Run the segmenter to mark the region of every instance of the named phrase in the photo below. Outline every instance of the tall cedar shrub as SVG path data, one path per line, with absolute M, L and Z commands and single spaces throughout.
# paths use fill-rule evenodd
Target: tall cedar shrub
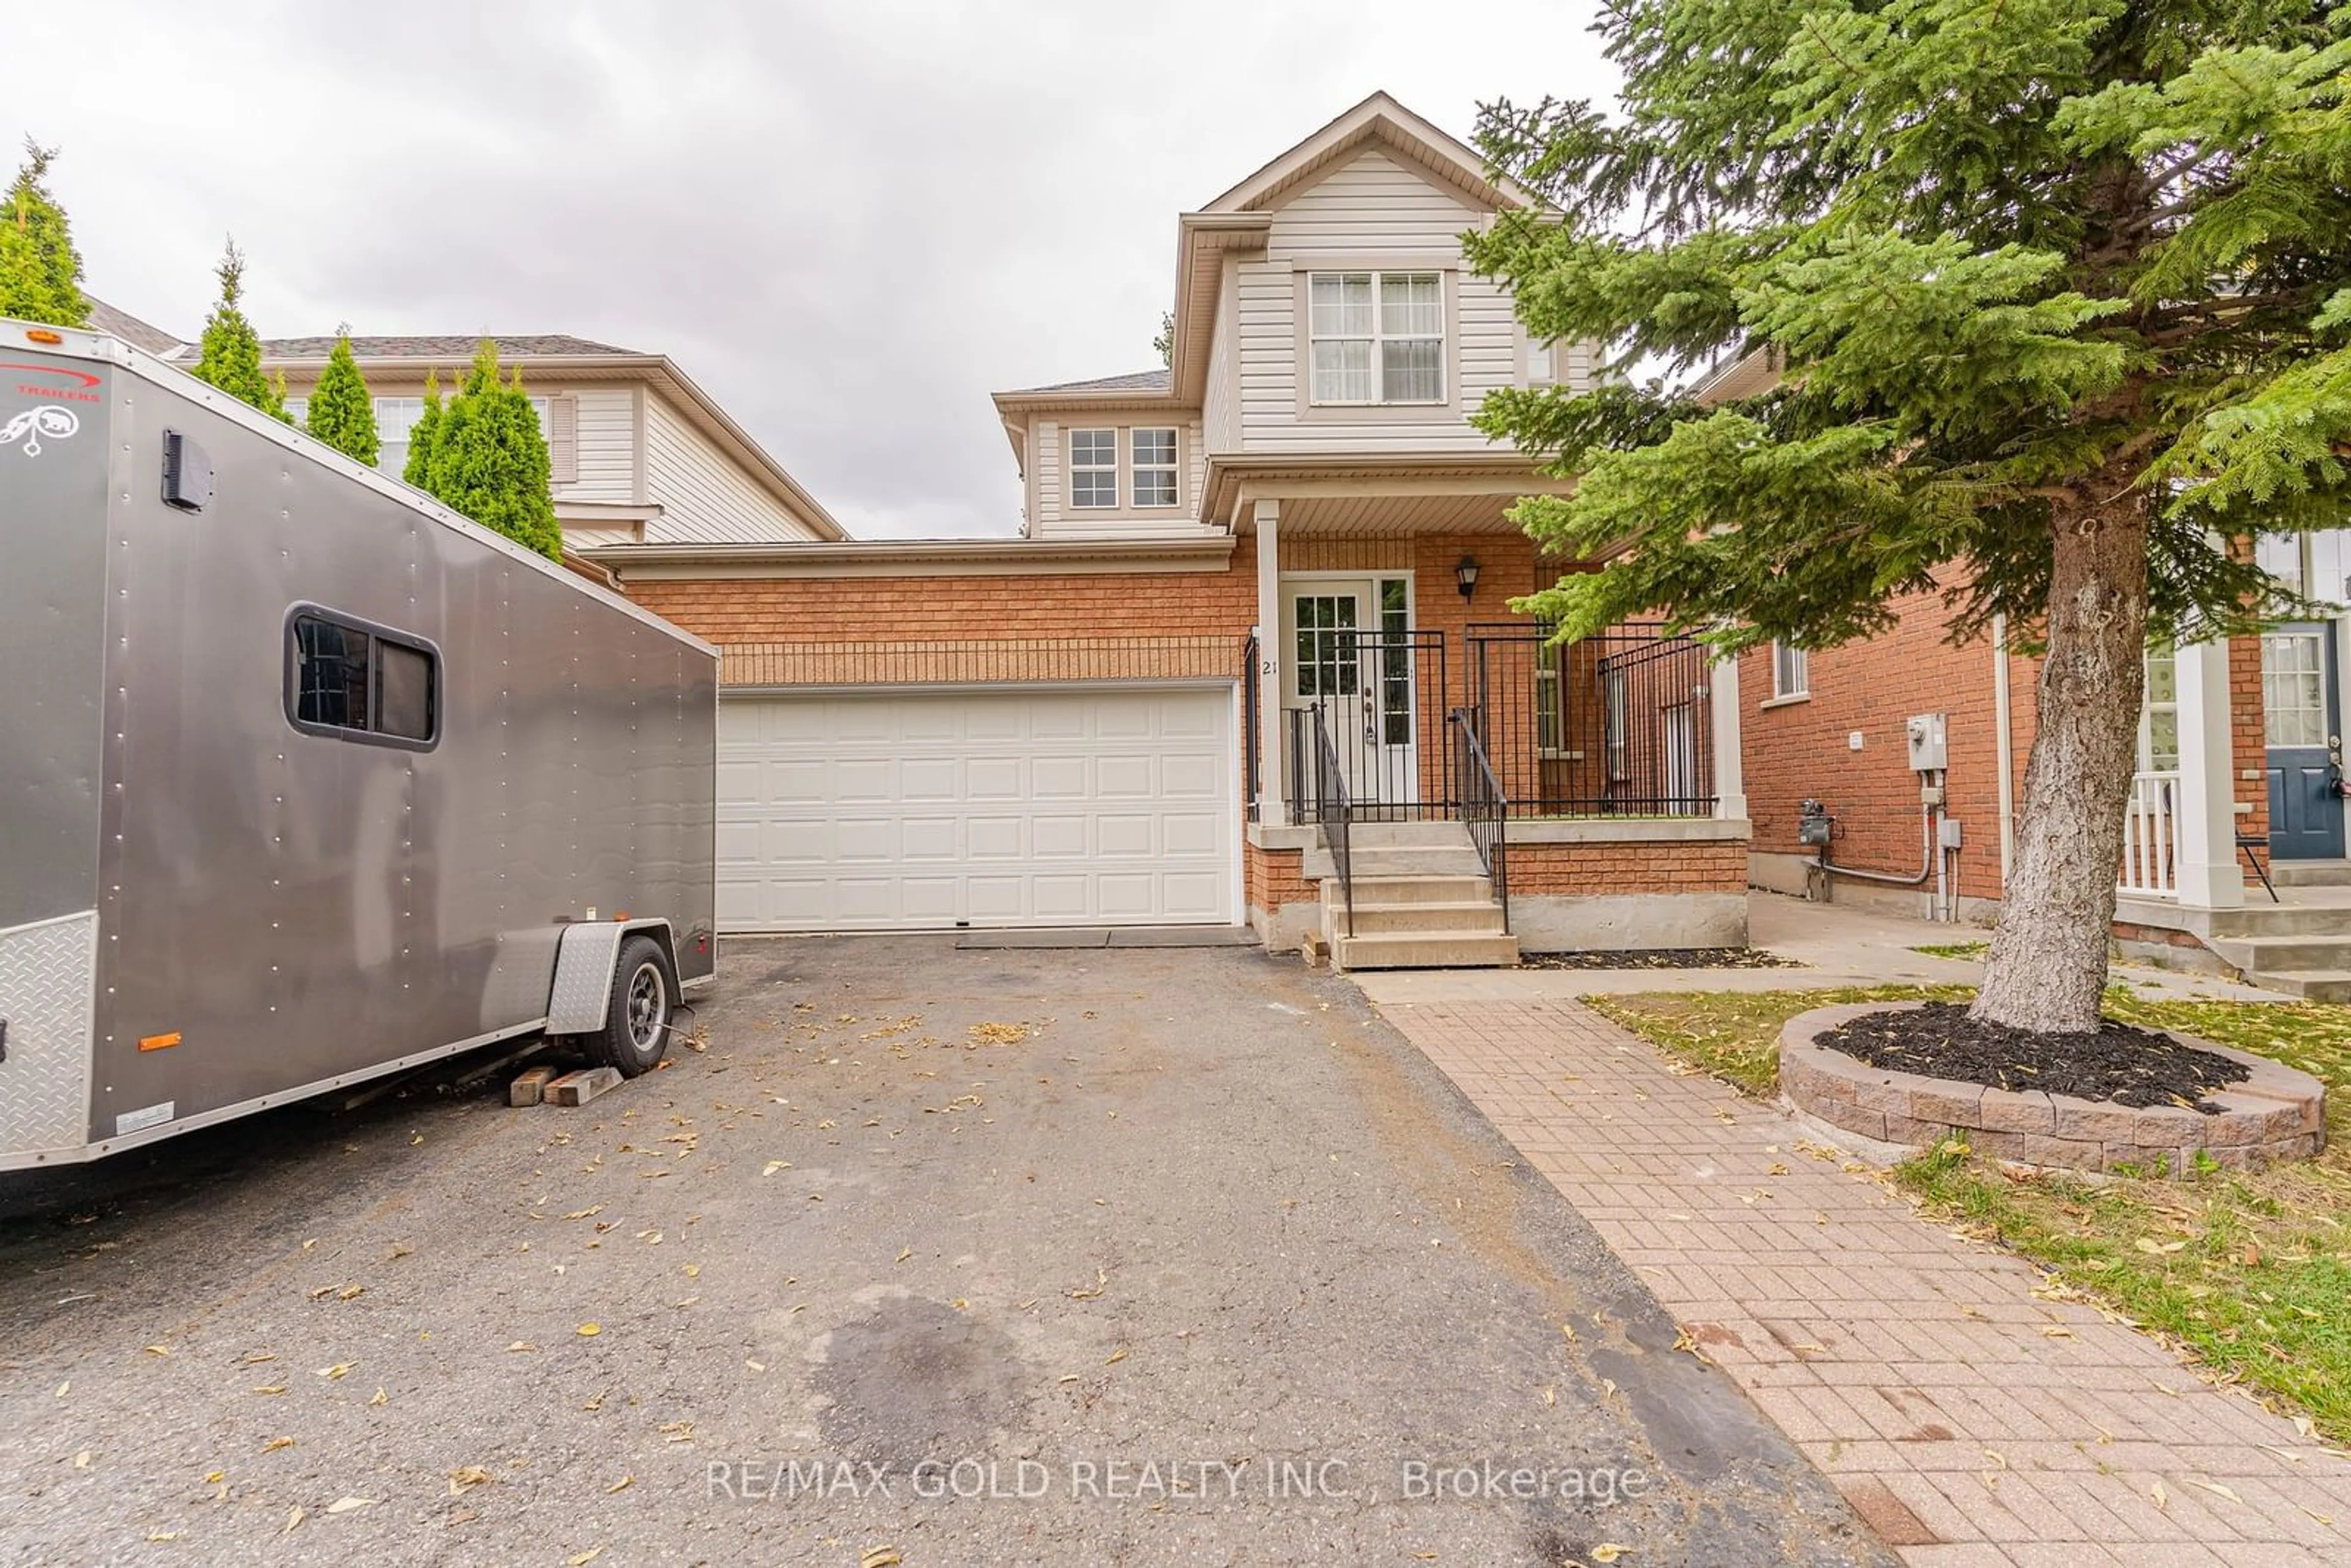
M 348 333 L 340 334 L 327 365 L 309 393 L 304 425 L 310 435 L 371 467 L 379 458 L 379 434 L 369 390 L 352 352 Z
M 68 216 L 43 183 L 57 150 L 42 147 L 28 137 L 25 144 L 26 160 L 0 204 L 0 315 L 61 327 L 81 327 L 89 318 L 88 303 L 80 290 L 81 261 L 72 241 Z
M 444 402 L 439 387 L 437 371 L 428 370 L 422 402 L 422 411 L 411 432 L 402 476 L 408 485 L 429 492 L 432 458 L 444 411 Z
M 1573 635 L 1653 613 L 1731 651 L 1774 639 L 1822 648 L 1886 631 L 1896 595 L 1939 589 L 1964 639 L 1998 616 L 2046 651 L 2013 865 L 1976 1014 L 2035 1032 L 2089 1029 L 2098 1017 L 2149 640 L 2209 638 L 2296 608 L 2242 546 L 2256 532 L 2341 526 L 2351 487 L 2351 46 L 2344 16 L 2309 0 L 1625 0 L 1594 25 L 1625 80 L 1616 113 L 1577 101 L 1486 108 L 1479 141 L 1494 165 L 1547 200 L 1465 240 L 1474 267 L 1510 284 L 1531 334 L 1597 343 L 1609 373 L 1590 388 L 1494 392 L 1479 423 L 1580 482 L 1573 496 L 1522 500 L 1514 515 L 1548 548 L 1611 563 L 1521 601 Z M 1694 368 L 1761 351 L 1781 370 L 1774 386 L 1717 404 L 1689 395 Z
M 502 381 L 495 343 L 485 338 L 462 389 L 443 409 L 434 431 L 423 486 L 457 512 L 554 559 L 560 557 L 561 538 L 551 499 L 549 455 L 546 440 L 517 370 Z
M 282 381 L 266 374 L 262 368 L 260 340 L 240 307 L 245 258 L 230 239 L 215 272 L 221 289 L 220 298 L 207 320 L 200 343 L 200 357 L 193 371 L 193 375 L 270 415 L 291 424 L 291 417 L 285 407 Z

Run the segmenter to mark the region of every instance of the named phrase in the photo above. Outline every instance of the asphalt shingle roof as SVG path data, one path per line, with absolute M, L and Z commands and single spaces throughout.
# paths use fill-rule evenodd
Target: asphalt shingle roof
M 187 345 L 171 334 L 92 296 L 84 295 L 89 312 L 88 323 L 89 329 L 113 337 L 148 353 L 166 357 Z
M 1149 371 L 1092 380 L 1053 384 L 1019 390 L 1025 393 L 1102 392 L 1166 392 L 1172 387 L 1172 371 L 1165 367 Z
M 352 337 L 352 352 L 360 359 L 395 359 L 470 360 L 481 342 L 481 335 Z M 638 357 L 633 350 L 567 334 L 491 336 L 502 360 L 547 356 L 597 356 Z M 263 340 L 264 356 L 274 359 L 323 359 L 331 352 L 337 338 L 329 336 Z

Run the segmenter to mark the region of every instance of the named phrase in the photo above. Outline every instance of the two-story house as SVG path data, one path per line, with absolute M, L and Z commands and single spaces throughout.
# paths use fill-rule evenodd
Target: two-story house
M 568 549 L 577 551 L 611 544 L 843 539 L 845 531 L 715 400 L 669 359 L 567 335 L 496 337 L 502 367 L 520 370 L 549 443 L 553 502 Z M 446 396 L 461 383 L 480 344 L 477 336 L 353 337 L 352 350 L 373 396 L 380 442 L 379 469 L 400 476 L 430 373 Z M 307 397 L 335 344 L 332 336 L 264 340 L 264 369 L 285 375 L 290 411 L 299 423 Z
M 1172 357 L 1168 369 L 1000 393 L 994 401 L 1026 491 L 1019 536 L 988 540 L 760 544 L 647 541 L 590 550 L 636 600 L 722 645 L 720 920 L 734 930 L 1250 923 L 1273 946 L 1328 936 L 1350 965 L 1510 961 L 1520 948 L 1707 945 L 1744 940 L 1745 825 L 1737 780 L 1736 666 L 1712 667 L 1696 645 L 1635 627 L 1559 650 L 1507 603 L 1579 563 L 1542 559 L 1506 512 L 1518 496 L 1565 486 L 1468 423 L 1489 390 L 1584 379 L 1591 362 L 1574 345 L 1530 341 L 1502 289 L 1464 267 L 1460 235 L 1531 198 L 1489 178 L 1475 152 L 1384 95 L 1374 95 L 1177 223 Z

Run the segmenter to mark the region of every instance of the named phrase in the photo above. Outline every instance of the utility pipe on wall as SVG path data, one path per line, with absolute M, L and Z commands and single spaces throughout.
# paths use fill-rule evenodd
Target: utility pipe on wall
M 2004 898 L 2013 860 L 2013 747 L 2011 735 L 2010 667 L 2004 615 L 1994 614 L 1992 624 L 1999 850 L 2001 880 L 2000 894 Z
M 1830 845 L 1820 845 L 1819 864 L 1825 876 L 1832 878 L 1841 876 L 1898 886 L 1919 887 L 1935 874 L 1938 853 L 1936 824 L 1937 809 L 1931 806 L 1922 807 L 1922 866 L 1916 874 L 1908 875 L 1875 872 L 1836 865 L 1829 858 Z

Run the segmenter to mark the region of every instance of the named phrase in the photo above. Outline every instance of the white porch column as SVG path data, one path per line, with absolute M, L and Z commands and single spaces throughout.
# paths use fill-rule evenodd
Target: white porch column
M 2217 909 L 2242 907 L 2245 889 L 2235 850 L 2234 772 L 2231 729 L 2228 642 L 2216 638 L 2176 649 L 2180 783 L 2175 826 L 2177 837 L 2176 888 L 2181 907 Z
M 1708 679 L 1715 792 L 1717 796 L 1716 818 L 1725 820 L 1745 820 L 1749 812 L 1743 785 L 1740 677 L 1737 657 L 1719 659 L 1710 664 Z
M 1259 499 L 1253 508 L 1257 539 L 1258 652 L 1260 823 L 1270 827 L 1292 821 L 1287 797 L 1289 782 L 1282 767 L 1282 682 L 1286 661 L 1282 650 L 1279 559 L 1279 500 Z

